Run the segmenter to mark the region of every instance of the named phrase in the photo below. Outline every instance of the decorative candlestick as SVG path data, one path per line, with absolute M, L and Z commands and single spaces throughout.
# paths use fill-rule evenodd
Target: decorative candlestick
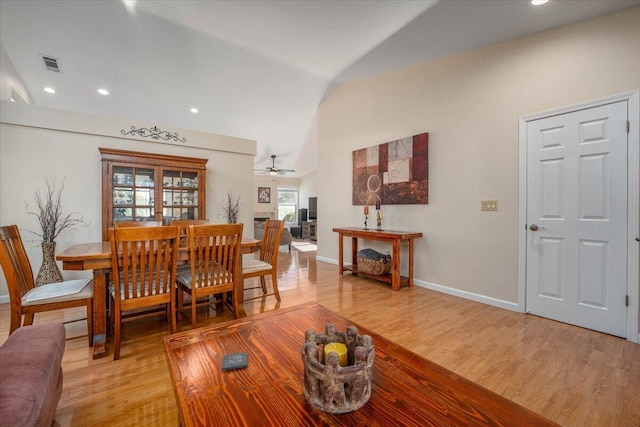
M 368 230 L 367 221 L 368 221 L 369 207 L 368 205 L 365 205 L 363 210 L 365 219 L 364 220 L 364 230 Z
M 379 200 L 376 201 L 377 219 L 377 230 L 380 231 L 382 230 L 382 217 L 383 219 L 381 208 L 381 204 Z

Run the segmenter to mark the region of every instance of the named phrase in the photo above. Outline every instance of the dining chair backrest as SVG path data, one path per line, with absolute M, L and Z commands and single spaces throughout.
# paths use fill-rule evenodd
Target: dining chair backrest
M 159 226 L 155 227 L 135 227 L 113 228 L 109 229 L 109 238 L 111 247 L 112 267 L 112 279 L 115 285 L 116 299 L 124 301 L 147 297 L 151 298 L 172 293 L 175 280 L 178 249 L 178 228 L 174 226 Z
M 28 291 L 34 288 L 34 278 L 29 259 L 28 259 L 17 225 L 6 226 L 0 227 L 0 238 L 1 242 L 0 249 L 0 262 L 6 278 L 9 292 L 10 300 L 19 302 Z
M 208 224 L 208 220 L 172 220 L 169 225 L 176 226 L 179 228 L 180 239 L 181 245 L 188 245 L 188 232 L 189 226 L 194 225 L 204 225 Z
M 191 265 L 191 288 L 195 289 L 213 286 L 220 287 L 226 286 L 231 290 L 236 279 L 236 272 L 237 264 L 239 260 L 243 229 L 243 224 L 217 224 L 213 225 L 189 226 L 189 245 Z
M 157 227 L 163 225 L 161 221 L 149 220 L 151 221 L 119 221 L 114 223 L 114 228 L 137 227 Z
M 284 227 L 284 220 L 272 220 L 270 219 L 266 221 L 260 252 L 260 260 L 270 264 L 276 268 L 281 235 Z

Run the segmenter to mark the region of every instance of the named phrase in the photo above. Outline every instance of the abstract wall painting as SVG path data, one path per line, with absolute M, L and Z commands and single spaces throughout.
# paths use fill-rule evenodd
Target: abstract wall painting
M 378 200 L 382 205 L 399 204 L 428 204 L 428 132 L 358 150 L 353 151 L 353 186 L 352 201 L 353 205 L 375 205 Z

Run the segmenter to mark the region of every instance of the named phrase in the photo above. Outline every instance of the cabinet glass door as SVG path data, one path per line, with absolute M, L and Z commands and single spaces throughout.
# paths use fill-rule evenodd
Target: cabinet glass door
M 155 189 L 154 178 L 155 173 L 153 169 L 119 166 L 113 166 L 113 187 L 113 222 L 128 221 L 134 220 L 141 221 L 154 220 L 154 193 Z
M 198 216 L 198 172 L 171 170 L 165 169 L 163 172 L 163 213 L 164 223 L 167 224 L 172 220 L 183 219 L 200 219 Z

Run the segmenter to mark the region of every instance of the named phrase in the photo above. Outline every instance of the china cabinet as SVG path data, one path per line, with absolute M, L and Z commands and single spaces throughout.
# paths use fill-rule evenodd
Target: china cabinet
M 161 221 L 166 224 L 175 219 L 206 219 L 205 195 L 206 191 L 206 167 L 207 159 L 157 154 L 103 148 L 99 148 L 102 159 L 102 240 L 108 239 L 108 229 L 118 221 Z

